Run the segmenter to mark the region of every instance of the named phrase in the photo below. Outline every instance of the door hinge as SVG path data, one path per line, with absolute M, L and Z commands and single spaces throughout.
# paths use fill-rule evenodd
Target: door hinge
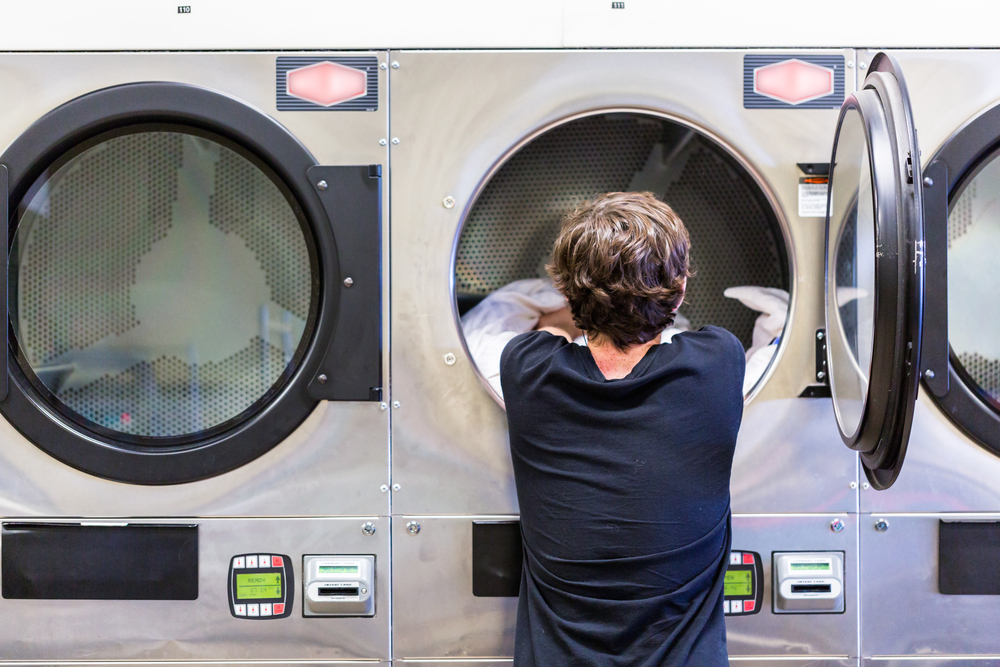
M 829 381 L 829 371 L 827 363 L 827 339 L 825 329 L 818 329 L 814 337 L 815 349 L 815 366 L 814 377 L 815 383 L 807 385 L 804 390 L 800 393 L 799 397 L 818 398 L 831 397 Z

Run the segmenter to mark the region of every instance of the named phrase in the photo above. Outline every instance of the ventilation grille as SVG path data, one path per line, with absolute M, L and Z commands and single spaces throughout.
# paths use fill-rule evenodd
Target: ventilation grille
M 515 280 L 542 276 L 562 220 L 582 200 L 604 192 L 629 190 L 641 181 L 641 188 L 658 190 L 649 179 L 637 179 L 639 172 L 659 171 L 663 174 L 657 194 L 673 207 L 687 226 L 692 240 L 692 263 L 698 275 L 689 280 L 686 302 L 681 311 L 696 328 L 710 323 L 727 328 L 749 348 L 756 313 L 722 294 L 726 287 L 745 285 L 788 288 L 775 231 L 773 212 L 763 210 L 754 185 L 715 145 L 674 124 L 632 113 L 588 117 L 559 126 L 533 140 L 501 167 L 486 186 L 466 221 L 456 253 L 456 293 L 482 296 Z M 649 166 L 655 157 L 667 154 L 669 165 Z

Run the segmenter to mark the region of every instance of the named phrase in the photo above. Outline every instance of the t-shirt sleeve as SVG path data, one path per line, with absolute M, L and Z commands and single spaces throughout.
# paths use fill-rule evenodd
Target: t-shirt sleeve
M 500 364 L 501 385 L 506 399 L 509 391 L 514 391 L 526 374 L 537 372 L 545 367 L 553 354 L 564 346 L 572 344 L 561 337 L 542 331 L 531 331 L 516 336 L 507 343 L 501 355 Z

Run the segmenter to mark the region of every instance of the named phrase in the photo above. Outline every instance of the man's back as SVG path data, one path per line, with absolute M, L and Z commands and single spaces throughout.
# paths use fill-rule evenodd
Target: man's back
M 671 344 L 653 346 L 625 379 L 605 380 L 589 351 L 544 332 L 525 333 L 508 343 L 501 366 L 525 551 L 515 654 L 515 665 L 727 665 L 721 594 L 729 547 L 729 478 L 742 409 L 743 350 L 738 340 L 726 331 L 712 327 L 675 337 Z

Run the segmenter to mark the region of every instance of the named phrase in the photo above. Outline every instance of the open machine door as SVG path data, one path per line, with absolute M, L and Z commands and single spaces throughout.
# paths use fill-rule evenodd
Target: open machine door
M 836 420 L 846 446 L 859 451 L 867 478 L 875 489 L 887 489 L 896 480 L 904 459 L 918 387 L 925 263 L 919 154 L 906 86 L 898 64 L 891 56 L 881 52 L 873 59 L 861 89 L 845 99 L 838 122 L 831 161 L 826 244 L 826 301 L 827 359 Z

